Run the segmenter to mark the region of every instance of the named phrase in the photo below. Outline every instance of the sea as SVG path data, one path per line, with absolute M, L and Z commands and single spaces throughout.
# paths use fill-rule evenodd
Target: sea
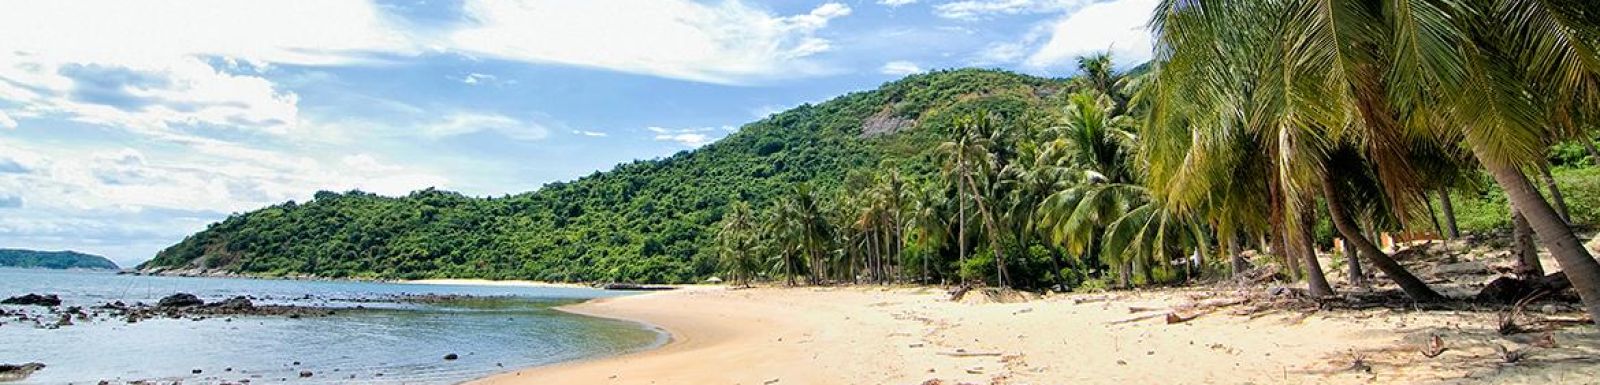
M 43 363 L 48 366 L 16 384 L 88 384 L 142 381 L 164 384 L 276 383 L 295 384 L 452 384 L 524 367 L 628 353 L 658 346 L 667 340 L 664 333 L 647 325 L 571 314 L 551 309 L 556 306 L 629 293 L 582 288 L 440 285 L 347 281 L 321 281 L 119 275 L 113 272 L 47 270 L 0 268 L 0 299 L 28 293 L 57 294 L 67 306 L 90 307 L 116 301 L 151 304 L 175 293 L 191 293 L 209 302 L 240 296 L 254 297 L 256 305 L 269 304 L 336 308 L 332 315 L 292 318 L 280 315 L 242 315 L 179 319 L 153 318 L 131 323 L 111 317 L 52 328 L 53 322 L 20 321 L 15 317 L 0 317 L 0 364 Z M 7 311 L 43 312 L 44 308 L 1 305 Z

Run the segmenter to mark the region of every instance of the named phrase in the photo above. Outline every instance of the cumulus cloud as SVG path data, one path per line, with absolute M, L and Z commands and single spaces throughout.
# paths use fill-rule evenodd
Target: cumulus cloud
M 821 67 L 805 59 L 830 49 L 832 43 L 817 33 L 834 19 L 851 14 L 851 8 L 839 3 L 826 3 L 804 14 L 780 16 L 746 5 L 736 0 L 707 4 L 686 0 L 663 0 L 643 2 L 619 0 L 566 1 L 558 0 L 467 0 L 463 11 L 474 24 L 451 34 L 449 44 L 466 53 L 527 62 L 571 65 L 703 82 L 734 84 L 760 79 L 819 72 Z
M 422 131 L 425 136 L 433 138 L 444 138 L 480 132 L 493 132 L 515 140 L 530 141 L 543 139 L 548 136 L 549 130 L 540 124 L 522 121 L 508 116 L 492 113 L 460 112 L 450 115 L 439 121 L 423 126 Z
M 144 132 L 170 131 L 173 126 L 212 126 L 277 134 L 286 134 L 298 119 L 297 95 L 281 90 L 263 76 L 275 64 L 331 65 L 371 62 L 377 53 L 406 54 L 418 52 L 406 35 L 394 28 L 372 2 L 360 0 L 266 2 L 243 0 L 225 0 L 187 3 L 150 0 L 100 2 L 53 1 L 10 4 L 0 19 L 0 79 L 0 99 L 16 103 L 31 112 Z
M 18 127 L 18 123 L 6 113 L 4 111 L 0 111 L 0 128 L 7 129 L 14 129 Z
M 880 72 L 887 75 L 902 76 L 924 72 L 924 70 L 915 63 L 908 61 L 892 61 L 885 64 L 880 68 Z
M 918 2 L 918 0 L 878 0 L 877 4 L 893 7 L 897 7 L 905 5 L 913 4 Z
M 1158 0 L 1114 0 L 1086 6 L 1061 18 L 1050 27 L 1050 36 L 1044 44 L 1026 58 L 1024 65 L 1035 69 L 1057 66 L 1070 65 L 1075 57 L 1093 52 L 1110 51 L 1119 64 L 1139 63 L 1151 59 L 1152 37 L 1145 26 Z
M 572 133 L 578 135 L 592 137 L 606 137 L 610 135 L 604 132 L 584 130 L 573 130 Z
M 476 73 L 469 73 L 460 80 L 465 84 L 472 85 L 476 85 L 484 83 L 490 83 L 495 81 L 497 77 L 493 75 Z

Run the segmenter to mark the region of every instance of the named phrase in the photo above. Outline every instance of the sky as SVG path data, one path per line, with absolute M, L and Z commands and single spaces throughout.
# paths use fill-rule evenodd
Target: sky
M 1149 59 L 1151 47 L 1145 24 L 1156 0 L 414 0 L 400 1 L 326 0 L 90 1 L 44 0 L 8 3 L 0 16 L 0 247 L 82 251 L 105 255 L 126 268 L 227 216 L 282 202 L 308 200 L 317 191 L 361 190 L 394 196 L 434 186 L 475 196 L 498 196 L 535 190 L 546 183 L 573 179 L 632 160 L 657 158 L 705 145 L 767 115 L 930 70 L 966 67 L 998 68 L 1045 76 L 1070 76 L 1076 56 L 1109 50 L 1123 67 Z

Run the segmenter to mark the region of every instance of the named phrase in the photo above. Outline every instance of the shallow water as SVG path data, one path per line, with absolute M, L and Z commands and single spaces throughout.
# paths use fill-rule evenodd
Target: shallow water
M 587 289 L 396 284 L 392 283 L 304 281 L 132 276 L 98 272 L 0 269 L 0 298 L 33 292 L 61 295 L 63 306 L 92 306 L 112 301 L 152 303 L 177 291 L 195 294 L 208 302 L 245 294 L 260 299 L 256 302 L 305 306 L 366 307 L 360 310 L 340 310 L 334 316 L 291 319 L 280 316 L 240 316 L 203 319 L 151 319 L 132 324 L 113 319 L 79 323 L 51 330 L 9 318 L 0 319 L 0 363 L 43 362 L 49 366 L 19 384 L 95 383 L 99 381 L 180 380 L 187 384 L 248 380 L 253 383 L 280 382 L 297 384 L 361 383 L 450 384 L 520 367 L 628 352 L 648 348 L 665 340 L 659 332 L 631 323 L 580 316 L 550 310 L 552 306 L 623 293 Z M 425 293 L 495 297 L 429 303 L 346 301 Z M 29 309 L 36 314 L 44 308 L 3 305 L 10 310 Z M 297 377 L 304 369 L 315 373 L 310 379 Z M 459 360 L 442 360 L 449 353 L 459 354 Z

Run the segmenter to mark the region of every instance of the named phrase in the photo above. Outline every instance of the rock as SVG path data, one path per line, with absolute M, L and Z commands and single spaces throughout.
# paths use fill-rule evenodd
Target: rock
M 204 305 L 204 302 L 194 295 L 186 293 L 178 293 L 173 295 L 163 298 L 158 302 L 158 307 L 191 307 Z
M 5 364 L 0 364 L 0 381 L 18 381 L 26 378 L 36 371 L 45 368 L 47 365 L 37 362 L 33 362 L 19 365 Z
M 460 357 L 455 353 L 451 353 L 446 355 L 442 358 L 445 360 L 456 360 Z
M 61 301 L 57 295 L 52 294 L 44 295 L 30 293 L 25 295 L 8 298 L 0 302 L 0 304 L 25 305 L 53 307 L 61 305 Z
M 299 374 L 298 374 L 300 378 L 308 378 L 313 376 L 315 374 L 311 371 L 308 370 L 304 370 L 299 372 Z
M 229 299 L 208 304 L 206 306 L 211 308 L 215 308 L 229 310 L 249 310 L 254 308 L 253 302 L 248 298 L 244 296 L 237 296 Z
M 201 369 L 194 369 L 190 372 L 193 374 L 199 374 L 203 373 L 203 370 Z
M 1492 281 L 1477 294 L 1476 301 L 1490 303 L 1513 304 L 1540 291 L 1553 292 L 1559 292 L 1571 287 L 1571 284 L 1563 271 L 1543 277 L 1530 280 L 1524 280 L 1512 277 L 1499 277 Z

